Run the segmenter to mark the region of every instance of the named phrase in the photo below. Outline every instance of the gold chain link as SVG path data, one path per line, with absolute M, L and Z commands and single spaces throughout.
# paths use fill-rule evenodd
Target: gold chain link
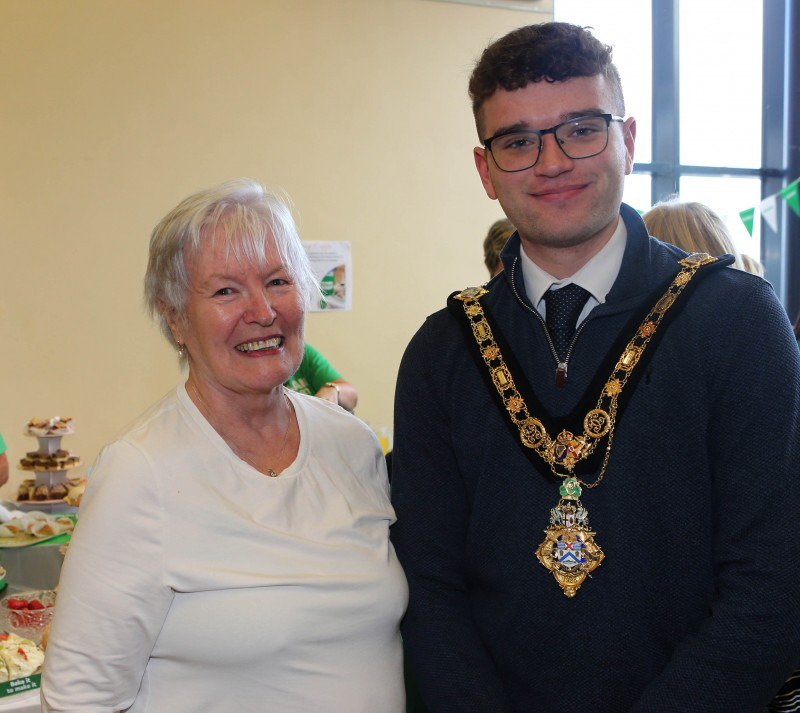
M 682 268 L 644 319 L 623 351 L 602 390 L 595 407 L 583 417 L 583 434 L 576 435 L 564 428 L 554 439 L 549 435 L 541 421 L 530 413 L 528 406 L 518 390 L 484 313 L 480 298 L 489 292 L 483 288 L 469 288 L 454 296 L 461 301 L 484 362 L 488 368 L 494 385 L 525 446 L 534 450 L 549 466 L 552 473 L 561 478 L 574 478 L 587 489 L 597 487 L 603 479 L 609 462 L 617 414 L 618 399 L 640 359 L 666 314 L 701 266 L 718 260 L 704 253 L 696 253 L 678 261 Z M 603 460 L 598 476 L 589 484 L 572 473 L 576 465 L 591 455 L 606 435 L 607 441 Z M 558 471 L 559 467 L 565 469 L 566 473 Z

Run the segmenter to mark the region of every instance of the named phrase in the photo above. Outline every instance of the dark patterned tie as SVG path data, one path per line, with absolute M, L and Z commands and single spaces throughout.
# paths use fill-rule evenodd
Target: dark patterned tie
M 547 291 L 544 296 L 546 304 L 546 322 L 561 362 L 565 359 L 570 342 L 576 330 L 577 320 L 587 300 L 590 296 L 589 292 L 576 284 L 572 283 L 560 289 Z

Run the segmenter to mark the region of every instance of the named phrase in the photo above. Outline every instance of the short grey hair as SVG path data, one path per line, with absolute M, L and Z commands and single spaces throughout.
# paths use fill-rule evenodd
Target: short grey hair
M 149 257 L 144 282 L 144 295 L 147 308 L 152 317 L 160 322 L 161 329 L 170 343 L 174 344 L 174 339 L 163 311 L 168 310 L 179 319 L 183 317 L 190 284 L 186 262 L 214 239 L 221 228 L 225 237 L 227 253 L 240 262 L 261 265 L 266 263 L 266 241 L 268 236 L 272 238 L 281 259 L 298 288 L 306 306 L 321 295 L 318 283 L 301 242 L 286 198 L 280 198 L 256 181 L 243 178 L 229 181 L 189 196 L 168 213 L 155 227 L 150 238 Z

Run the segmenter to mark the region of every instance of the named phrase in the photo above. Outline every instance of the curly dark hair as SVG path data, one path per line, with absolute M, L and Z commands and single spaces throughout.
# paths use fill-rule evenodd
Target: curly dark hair
M 602 43 L 586 28 L 563 22 L 551 22 L 522 27 L 512 31 L 490 45 L 485 49 L 474 69 L 469 82 L 469 91 L 479 135 L 481 131 L 479 115 L 482 105 L 499 88 L 510 91 L 522 88 L 533 82 L 557 82 L 576 77 L 590 77 L 602 74 L 609 80 L 617 105 L 612 109 L 621 115 L 625 113 L 624 100 L 619 73 L 611 58 L 613 48 Z

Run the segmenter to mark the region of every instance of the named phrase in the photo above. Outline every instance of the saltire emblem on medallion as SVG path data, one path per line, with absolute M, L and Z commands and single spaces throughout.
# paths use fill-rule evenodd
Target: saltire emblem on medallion
M 570 478 L 561 487 L 562 498 L 556 507 L 551 509 L 550 525 L 545 531 L 546 538 L 537 548 L 536 555 L 541 564 L 551 572 L 566 596 L 572 598 L 590 573 L 600 565 L 605 555 L 593 539 L 595 533 L 589 529 L 588 514 L 578 498 L 580 487 L 574 479 Z

